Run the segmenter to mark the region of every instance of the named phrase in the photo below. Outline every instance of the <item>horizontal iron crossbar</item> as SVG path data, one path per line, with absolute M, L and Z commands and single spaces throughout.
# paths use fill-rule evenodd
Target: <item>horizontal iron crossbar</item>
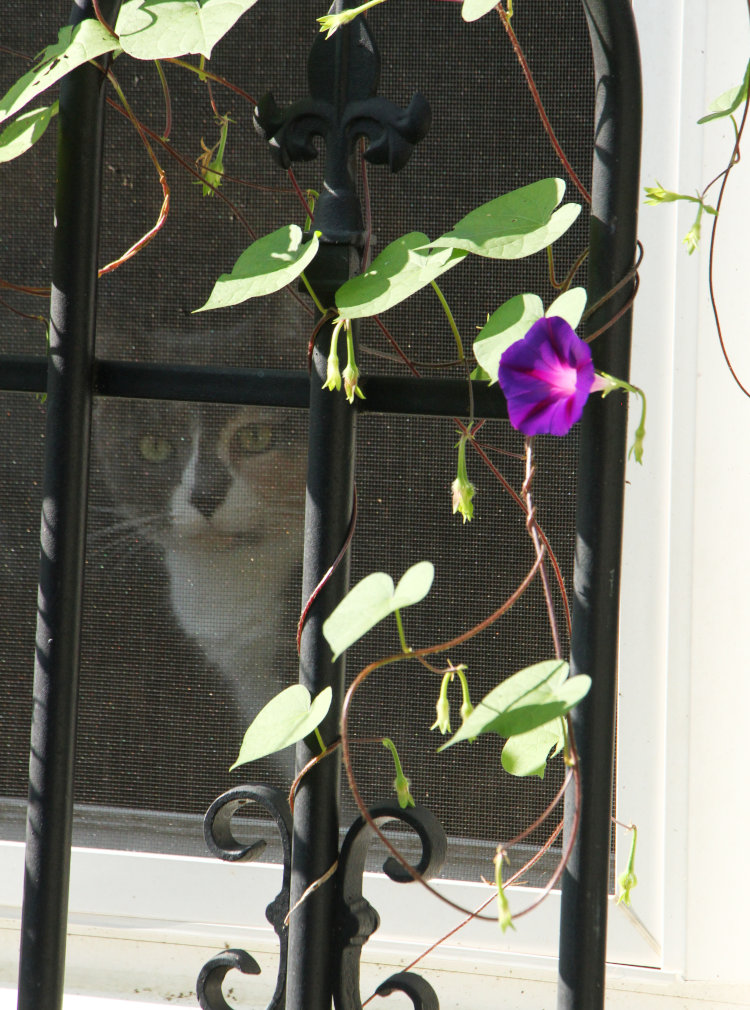
M 310 376 L 303 370 L 230 368 L 168 364 L 151 364 L 101 360 L 95 364 L 95 386 L 97 394 L 115 397 L 172 400 L 299 408 L 308 409 Z M 368 412 L 439 416 L 466 416 L 469 410 L 467 381 L 459 379 L 373 376 L 360 381 L 366 399 L 356 401 L 357 408 Z M 47 377 L 47 359 L 37 355 L 0 356 L 0 391 L 45 392 Z M 506 401 L 497 388 L 491 388 L 485 382 L 472 381 L 476 417 L 507 419 Z

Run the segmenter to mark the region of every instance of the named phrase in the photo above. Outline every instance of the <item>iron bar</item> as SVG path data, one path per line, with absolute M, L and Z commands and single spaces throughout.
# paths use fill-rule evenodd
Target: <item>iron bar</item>
M 600 1010 L 604 1005 L 604 994 L 617 675 L 617 653 L 627 410 L 624 397 L 590 397 L 581 426 L 578 477 L 571 675 L 586 673 L 593 678 L 589 696 L 573 711 L 572 720 L 581 766 L 582 795 L 579 835 L 563 878 L 559 967 L 558 1010 Z M 627 274 L 635 258 L 640 155 L 641 89 L 637 36 L 630 0 L 583 0 L 592 43 L 596 84 L 595 140 L 590 231 L 589 301 L 593 304 Z M 631 312 L 627 312 L 592 345 L 596 367 L 626 380 L 629 375 Z M 587 325 L 592 334 L 619 310 L 633 291 L 628 284 L 593 315 Z M 566 802 L 566 827 L 570 826 L 573 814 L 570 796 Z
M 94 365 L 94 386 L 97 395 L 116 397 L 187 401 L 297 408 L 309 408 L 309 374 L 302 370 L 270 369 L 253 369 L 97 360 Z M 356 410 L 373 413 L 416 414 L 429 416 L 462 417 L 468 415 L 468 391 L 466 379 L 415 379 L 399 376 L 364 376 L 361 383 L 366 398 L 354 404 Z M 46 360 L 38 356 L 0 356 L 0 390 L 43 393 L 46 387 L 47 371 Z M 473 380 L 472 385 L 475 413 L 478 418 L 508 419 L 504 397 L 498 386 L 489 387 L 485 381 Z
M 103 118 L 103 74 L 88 63 L 64 78 L 59 98 L 56 214 L 50 311 L 50 349 L 48 358 L 46 444 L 31 741 L 18 1010 L 59 1010 L 62 1004 L 70 866 L 75 740 L 93 364 Z M 92 16 L 91 6 L 74 7 L 71 24 Z M 106 17 L 115 18 L 120 2 L 106 3 Z

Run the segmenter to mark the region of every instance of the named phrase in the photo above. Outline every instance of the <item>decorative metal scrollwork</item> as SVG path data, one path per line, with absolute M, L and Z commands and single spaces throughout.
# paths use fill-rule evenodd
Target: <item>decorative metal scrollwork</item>
M 247 845 L 238 842 L 232 831 L 231 821 L 236 812 L 250 802 L 257 802 L 272 815 L 281 839 L 283 859 L 283 877 L 281 891 L 266 908 L 266 917 L 279 937 L 280 950 L 279 965 L 275 990 L 267 1010 L 283 1010 L 285 999 L 288 938 L 288 928 L 285 921 L 288 912 L 291 869 L 291 844 L 293 825 L 286 792 L 260 783 L 236 787 L 226 792 L 211 805 L 204 818 L 204 834 L 209 850 L 219 858 L 231 862 L 250 861 L 258 858 L 267 846 L 263 839 Z M 231 969 L 237 969 L 246 974 L 260 974 L 260 967 L 246 951 L 233 949 L 225 951 L 210 959 L 201 970 L 197 982 L 197 997 L 202 1010 L 230 1010 L 223 996 L 222 985 L 225 976 Z
M 396 991 L 404 992 L 411 1000 L 415 1010 L 439 1010 L 439 1005 L 437 995 L 428 982 L 418 975 L 410 972 L 401 972 L 390 977 L 375 990 L 379 996 L 387 996 Z
M 379 925 L 378 913 L 362 894 L 362 884 L 367 850 L 375 836 L 373 828 L 360 816 L 348 831 L 342 846 L 337 877 L 339 912 L 338 936 L 339 966 L 334 991 L 334 1004 L 338 1010 L 361 1010 L 359 983 L 361 948 Z M 440 872 L 447 852 L 447 840 L 442 827 L 430 811 L 420 806 L 402 809 L 395 799 L 376 804 L 369 812 L 377 827 L 394 820 L 406 824 L 417 833 L 423 850 L 414 870 L 426 879 Z M 419 977 L 410 973 L 402 973 L 386 981 L 377 991 L 383 996 L 397 989 L 408 994 L 417 1010 L 438 1010 L 437 997 L 429 984 Z M 394 858 L 390 855 L 383 864 L 383 871 L 397 883 L 411 883 L 414 877 Z
M 316 136 L 324 137 L 326 145 L 325 186 L 315 210 L 315 226 L 329 242 L 357 242 L 361 234 L 352 232 L 341 223 L 347 220 L 346 210 L 361 224 L 361 215 L 351 172 L 351 158 L 356 140 L 363 136 L 368 138 L 369 146 L 364 156 L 369 162 L 388 165 L 393 173 L 399 170 L 408 162 L 414 146 L 425 136 L 430 126 L 431 114 L 429 104 L 423 96 L 415 94 L 406 110 L 376 95 L 379 79 L 380 58 L 365 19 L 359 17 L 335 33 L 328 41 L 319 33 L 311 50 L 308 65 L 309 96 L 281 110 L 270 93 L 262 97 L 255 111 L 255 126 L 269 142 L 272 154 L 282 167 L 288 168 L 292 162 L 311 160 L 319 154 L 312 140 Z

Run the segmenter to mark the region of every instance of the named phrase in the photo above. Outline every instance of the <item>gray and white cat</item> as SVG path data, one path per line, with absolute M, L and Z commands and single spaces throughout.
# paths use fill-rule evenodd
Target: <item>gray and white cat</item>
M 169 577 L 170 607 L 181 629 L 199 646 L 209 664 L 217 668 L 232 686 L 244 726 L 288 681 L 289 660 L 286 679 L 279 674 L 278 658 L 293 655 L 294 620 L 287 602 L 292 577 L 301 559 L 306 451 L 303 437 L 288 412 L 255 407 L 208 406 L 146 401 L 108 400 L 97 405 L 95 434 L 101 475 L 121 521 L 113 526 L 147 537 L 158 549 Z

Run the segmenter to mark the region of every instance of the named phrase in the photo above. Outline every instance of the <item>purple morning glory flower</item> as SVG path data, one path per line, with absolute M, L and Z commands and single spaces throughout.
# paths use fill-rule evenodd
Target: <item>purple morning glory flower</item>
M 499 367 L 499 383 L 506 397 L 511 424 L 525 435 L 548 434 L 564 436 L 581 417 L 585 402 L 595 385 L 595 375 L 590 348 L 562 317 L 543 317 L 531 326 L 524 337 L 513 344 L 502 354 Z

